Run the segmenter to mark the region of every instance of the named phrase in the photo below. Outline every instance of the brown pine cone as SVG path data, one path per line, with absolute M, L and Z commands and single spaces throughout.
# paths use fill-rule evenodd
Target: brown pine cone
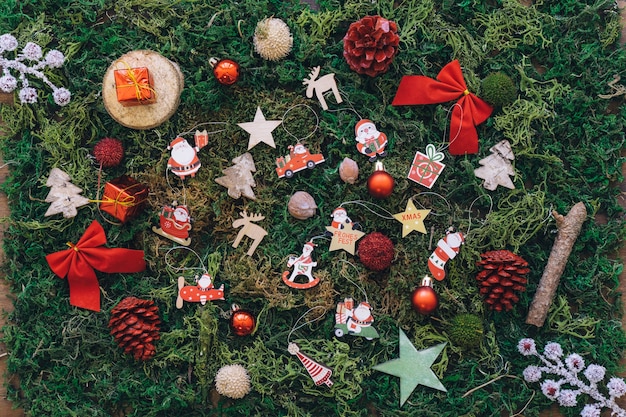
M 507 250 L 498 250 L 484 253 L 480 255 L 482 260 L 476 263 L 483 268 L 476 277 L 480 284 L 480 293 L 485 297 L 484 301 L 488 305 L 490 309 L 497 311 L 508 311 L 512 309 L 514 304 L 519 301 L 518 293 L 526 290 L 527 280 L 525 276 L 530 270 L 526 261 L 519 256 Z
M 351 24 L 344 38 L 344 50 L 343 55 L 351 69 L 358 73 L 367 75 L 373 77 L 386 72 L 398 51 L 399 39 L 396 23 L 388 20 L 376 15 L 377 16 L 367 16 Z
M 133 297 L 127 297 L 121 301 L 111 310 L 111 317 L 108 326 L 111 330 L 110 333 L 114 336 L 115 340 L 125 353 L 133 355 L 136 360 L 147 360 L 154 356 L 156 351 L 153 342 L 160 338 L 159 331 L 159 327 L 161 322 L 158 314 L 158 307 L 150 300 L 144 300 Z

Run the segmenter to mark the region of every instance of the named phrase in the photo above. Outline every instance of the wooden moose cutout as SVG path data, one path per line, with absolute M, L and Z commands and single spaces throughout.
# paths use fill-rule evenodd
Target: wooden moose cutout
M 262 240 L 267 235 L 267 231 L 260 226 L 254 223 L 255 222 L 266 218 L 260 214 L 254 214 L 249 217 L 245 210 L 239 214 L 243 217 L 236 220 L 231 224 L 235 228 L 242 227 L 237 236 L 232 246 L 236 249 L 245 235 L 254 240 L 246 254 L 251 257 Z
M 315 90 L 316 96 L 319 101 L 321 106 L 324 110 L 328 110 L 328 106 L 322 93 L 332 90 L 337 103 L 342 103 L 342 99 L 339 93 L 336 83 L 334 73 L 327 74 L 317 79 L 320 71 L 320 66 L 318 66 L 313 68 L 308 78 L 303 79 L 303 85 L 308 85 L 306 95 L 308 98 L 312 98 L 314 89 Z

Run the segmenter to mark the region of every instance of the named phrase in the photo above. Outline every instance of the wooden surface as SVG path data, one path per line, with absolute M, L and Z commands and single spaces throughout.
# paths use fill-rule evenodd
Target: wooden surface
M 177 109 L 180 101 L 180 95 L 184 86 L 183 74 L 180 70 L 179 66 L 156 52 L 147 50 L 137 50 L 125 54 L 112 63 L 106 72 L 103 79 L 102 94 L 104 105 L 111 117 L 123 126 L 140 130 L 151 129 L 160 125 L 171 117 Z M 128 67 L 132 68 L 143 67 L 147 68 L 154 82 L 153 88 L 156 95 L 156 103 L 148 104 L 129 107 L 122 106 L 117 99 L 116 83 L 114 77 L 114 71 L 127 69 Z
M 11 402 L 6 400 L 6 391 L 5 384 L 0 384 L 0 417 L 22 417 L 26 414 L 20 409 L 14 410 Z M 12 310 L 12 301 L 9 294 L 9 288 L 3 276 L 0 276 L 0 311 L 5 312 Z M 622 44 L 626 43 L 626 0 L 621 0 L 616 2 L 621 9 L 622 19 Z M 8 216 L 8 209 L 6 196 L 0 193 L 0 218 L 4 218 Z M 541 417 L 559 417 L 563 415 L 558 412 L 558 406 L 553 405 L 553 407 L 541 413 Z M 621 195 L 618 200 L 622 206 L 626 208 L 626 181 L 620 184 Z M 620 275 L 620 284 L 619 289 L 623 295 L 626 293 L 626 270 Z M 0 356 L 0 374 L 6 377 L 6 356 Z M 5 167 L 0 169 L 0 182 L 4 181 L 9 168 Z M 623 262 L 626 262 L 626 245 L 620 249 L 619 255 Z M 0 344 L 0 355 L 6 354 L 6 349 L 3 344 Z M 5 314 L 0 316 L 0 328 L 5 322 Z M 9 384 L 16 384 L 15 379 L 9 376 L 7 380 Z M 622 327 L 626 330 L 626 314 L 622 321 Z M 0 222 L 0 242 L 3 236 L 3 229 Z M 626 163 L 622 167 L 622 172 L 626 177 Z M 3 260 L 3 254 L 1 244 L 0 247 L 0 260 Z M 626 358 L 622 360 L 623 365 L 626 366 Z M 625 402 L 620 401 L 622 407 L 626 406 Z M 626 300 L 622 298 L 622 302 L 626 307 Z M 626 151 L 622 151 L 625 157 Z M 626 372 L 620 376 L 626 376 Z

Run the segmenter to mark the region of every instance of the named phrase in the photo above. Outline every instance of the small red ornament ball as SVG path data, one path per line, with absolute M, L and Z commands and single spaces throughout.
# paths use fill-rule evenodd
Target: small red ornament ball
M 256 324 L 256 320 L 253 314 L 247 311 L 238 309 L 238 310 L 233 311 L 230 321 L 230 325 L 235 335 L 240 336 L 247 336 L 251 334 L 254 330 Z
M 228 59 L 223 59 L 214 63 L 211 60 L 211 64 L 213 68 L 213 73 L 216 78 L 218 82 L 224 85 L 231 85 L 238 81 L 240 74 L 239 68 L 239 64 L 232 60 Z
M 411 302 L 414 310 L 423 315 L 428 315 L 434 312 L 438 306 L 439 302 L 437 293 L 435 291 L 431 286 L 427 285 L 421 285 L 414 290 L 411 297 Z
M 390 267 L 395 255 L 394 243 L 386 236 L 379 232 L 373 232 L 358 240 L 358 255 L 360 260 L 366 268 L 377 272 L 382 271 Z
M 381 199 L 389 197 L 393 192 L 395 182 L 393 178 L 390 174 L 386 172 L 382 166 L 377 164 L 376 170 L 372 173 L 368 179 L 367 183 L 367 187 L 369 194 L 376 198 Z
M 124 155 L 124 149 L 121 141 L 115 138 L 105 137 L 98 142 L 94 147 L 93 154 L 96 160 L 102 167 L 107 168 L 116 166 L 120 164 Z

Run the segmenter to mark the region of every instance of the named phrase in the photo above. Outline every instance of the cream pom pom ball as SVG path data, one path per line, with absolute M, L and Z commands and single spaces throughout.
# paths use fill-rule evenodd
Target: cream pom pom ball
M 233 365 L 226 365 L 219 369 L 215 378 L 215 387 L 219 394 L 230 398 L 237 399 L 242 398 L 251 391 L 250 378 L 246 369 L 241 365 L 235 364 Z
M 262 58 L 273 61 L 279 60 L 287 56 L 292 49 L 293 41 L 289 28 L 285 22 L 277 18 L 266 18 L 257 23 L 253 39 L 255 50 Z

